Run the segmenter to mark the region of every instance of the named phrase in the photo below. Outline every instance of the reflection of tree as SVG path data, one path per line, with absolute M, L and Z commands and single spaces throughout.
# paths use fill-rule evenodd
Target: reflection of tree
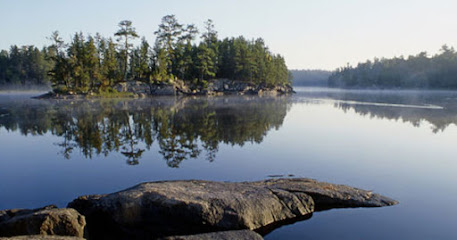
M 334 99 L 346 101 L 353 101 L 353 103 L 335 103 L 334 106 L 341 109 L 346 112 L 352 110 L 359 115 L 363 116 L 400 121 L 411 123 L 414 127 L 419 127 L 422 123 L 427 122 L 432 125 L 432 131 L 435 133 L 442 131 L 452 124 L 457 125 L 457 109 L 456 94 L 452 92 L 440 92 L 396 91 L 388 91 L 384 92 L 374 91 L 346 91 L 337 93 L 329 93 L 325 96 Z M 397 106 L 383 106 L 366 104 L 371 102 L 371 103 L 377 103 L 397 104 Z M 426 108 L 431 105 L 442 107 L 441 109 Z M 404 105 L 415 105 L 410 107 L 406 106 L 398 106 L 399 104 Z M 358 105 L 357 101 L 363 103 Z
M 159 152 L 170 167 L 179 167 L 180 163 L 186 159 L 199 157 L 203 151 L 207 160 L 211 162 L 215 160 L 220 142 L 235 145 L 242 145 L 246 142 L 260 143 L 271 128 L 279 128 L 288 110 L 288 98 L 261 98 L 255 97 L 247 98 L 225 97 L 223 98 L 186 98 L 179 100 L 173 98 L 141 100 L 103 100 L 89 101 L 85 100 L 71 101 L 47 101 L 29 100 L 12 103 L 0 103 L 0 108 L 7 112 L 0 117 L 0 125 L 10 131 L 20 131 L 23 135 L 32 134 L 42 135 L 49 132 L 53 135 L 61 137 L 62 141 L 55 144 L 62 149 L 60 153 L 66 158 L 70 158 L 76 148 L 87 158 L 102 154 L 107 157 L 111 152 L 119 152 L 125 157 L 128 164 L 133 165 L 139 164 L 142 154 L 155 143 L 159 148 Z

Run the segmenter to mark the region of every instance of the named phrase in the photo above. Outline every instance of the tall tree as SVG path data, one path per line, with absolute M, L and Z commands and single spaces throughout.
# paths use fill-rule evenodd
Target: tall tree
M 103 87 L 114 86 L 114 85 L 119 79 L 123 77 L 119 68 L 120 64 L 119 65 L 117 56 L 116 48 L 116 44 L 111 38 L 109 39 L 104 41 L 106 46 L 103 53 L 103 60 L 102 64 L 101 69 L 104 79 L 103 83 Z
M 182 31 L 182 25 L 178 23 L 178 21 L 174 15 L 167 15 L 163 17 L 158 30 L 154 32 L 157 36 L 156 43 L 158 47 L 163 49 L 166 55 L 166 58 L 168 73 L 171 74 L 173 69 L 172 63 L 173 63 L 175 56 L 175 46 L 177 45 L 178 41 L 181 37 Z
M 198 48 L 198 52 L 196 64 L 196 67 L 199 73 L 199 78 L 200 80 L 209 79 L 215 77 L 216 74 L 215 67 L 213 60 L 215 56 L 214 51 L 211 50 L 206 44 L 207 43 L 201 43 Z
M 102 79 L 100 69 L 100 58 L 99 53 L 96 46 L 95 45 L 95 39 L 92 37 L 90 35 L 85 43 L 85 49 L 84 62 L 85 68 L 88 71 L 90 79 L 90 83 L 89 87 L 91 91 L 98 91 L 100 88 L 102 84 Z
M 133 70 L 135 73 L 134 79 L 138 79 L 137 80 L 149 82 L 150 74 L 151 76 L 150 65 L 151 59 L 150 52 L 150 48 L 149 44 L 144 37 L 142 40 L 140 47 L 135 50 L 135 56 L 136 60 L 134 64 L 133 65 Z
M 217 31 L 215 31 L 213 20 L 209 19 L 208 20 L 204 22 L 204 27 L 205 31 L 203 32 L 202 37 L 207 46 L 211 48 L 213 47 L 213 45 L 217 43 Z
M 173 63 L 173 74 L 177 76 L 183 80 L 192 80 L 190 74 L 191 76 L 191 70 L 193 62 L 192 57 L 192 43 L 198 33 L 198 29 L 192 24 L 186 26 L 183 30 L 181 37 L 177 41 L 175 49 L 175 59 Z
M 124 54 L 124 62 L 123 64 L 124 68 L 123 72 L 124 80 L 125 82 L 127 79 L 127 73 L 128 61 L 129 51 L 132 46 L 134 46 L 128 41 L 131 39 L 137 38 L 139 37 L 135 29 L 132 25 L 132 22 L 128 20 L 123 20 L 118 25 L 120 29 L 114 35 L 119 37 L 119 40 L 123 40 L 124 42 L 124 50 L 123 48 Z

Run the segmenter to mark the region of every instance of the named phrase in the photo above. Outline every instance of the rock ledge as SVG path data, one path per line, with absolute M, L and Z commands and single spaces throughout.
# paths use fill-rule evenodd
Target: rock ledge
M 399 203 L 389 198 L 368 191 L 347 186 L 320 182 L 310 179 L 299 178 L 295 179 L 279 179 L 251 182 L 216 182 L 196 180 L 180 181 L 167 181 L 143 183 L 128 189 L 111 194 L 101 195 L 82 196 L 72 202 L 67 206 L 77 210 L 87 217 L 88 225 L 88 230 L 91 237 L 100 238 L 151 238 L 163 236 L 193 234 L 197 233 L 244 229 L 256 230 L 275 223 L 308 215 L 317 210 L 347 207 L 379 207 L 393 205 Z

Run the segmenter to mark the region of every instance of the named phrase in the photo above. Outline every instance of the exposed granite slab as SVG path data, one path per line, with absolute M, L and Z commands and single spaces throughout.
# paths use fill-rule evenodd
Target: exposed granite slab
M 193 180 L 185 181 L 167 181 L 143 183 L 128 189 L 111 194 L 101 195 L 82 196 L 72 202 L 68 206 L 76 209 L 87 217 L 89 236 L 97 238 L 148 238 L 160 236 L 178 235 L 216 231 L 244 229 L 258 229 L 275 223 L 308 215 L 316 209 L 327 209 L 335 207 L 379 207 L 393 205 L 398 203 L 392 199 L 367 191 L 343 185 L 338 185 L 302 178 L 296 179 L 278 179 L 254 182 L 244 182 L 236 183 Z

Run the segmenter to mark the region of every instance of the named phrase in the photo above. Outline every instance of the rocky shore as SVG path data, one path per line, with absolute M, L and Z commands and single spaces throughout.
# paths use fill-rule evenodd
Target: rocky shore
M 223 79 L 218 79 L 208 82 L 206 87 L 192 84 L 187 84 L 179 79 L 168 83 L 148 83 L 137 81 L 120 82 L 113 87 L 120 96 L 126 96 L 128 93 L 130 97 L 139 98 L 144 98 L 150 96 L 173 96 L 182 95 L 186 96 L 203 95 L 208 96 L 231 95 L 249 95 L 274 96 L 292 93 L 294 92 L 292 86 L 268 86 L 264 84 L 255 84 L 242 81 Z M 51 92 L 36 98 L 76 99 L 83 98 L 97 97 L 97 95 L 92 93 L 84 94 L 77 94 L 70 92 L 64 94 Z
M 66 239 L 64 238 L 47 238 L 42 235 L 54 235 L 94 239 L 262 239 L 255 231 L 261 233 L 291 221 L 305 219 L 316 211 L 334 208 L 379 207 L 394 205 L 399 202 L 368 191 L 347 186 L 327 183 L 304 178 L 293 178 L 291 179 L 278 179 L 253 182 L 217 182 L 196 180 L 151 182 L 143 183 L 119 192 L 102 195 L 81 196 L 68 204 L 68 208 L 60 209 L 53 206 L 33 210 L 17 209 L 0 211 L 0 237 L 14 237 L 9 239 Z M 28 237 L 16 237 L 20 235 L 31 235 Z

